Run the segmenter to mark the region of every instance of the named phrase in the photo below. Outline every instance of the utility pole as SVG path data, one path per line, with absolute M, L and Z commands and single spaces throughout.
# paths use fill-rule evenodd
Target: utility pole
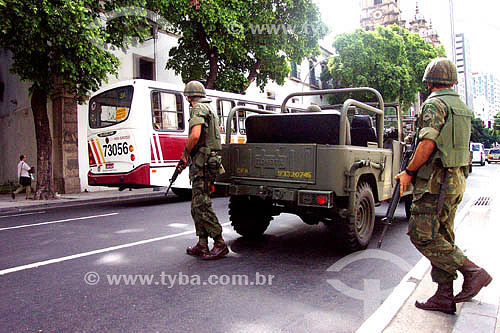
M 456 66 L 456 39 L 454 25 L 455 25 L 454 10 L 453 0 L 449 0 L 450 18 L 450 22 L 451 36 L 452 50 L 453 62 Z
M 450 18 L 451 41 L 452 45 L 452 52 L 453 62 L 456 66 L 457 63 L 456 48 L 456 38 L 454 24 L 455 26 L 454 7 L 453 0 L 449 0 Z M 454 87 L 454 91 L 458 91 L 458 87 L 456 84 Z

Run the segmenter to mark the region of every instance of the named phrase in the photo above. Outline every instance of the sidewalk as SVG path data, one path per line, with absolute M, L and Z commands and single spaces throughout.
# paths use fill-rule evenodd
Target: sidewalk
M 498 218 L 500 211 L 500 204 L 491 200 L 481 200 L 476 197 L 467 203 L 455 220 L 455 230 L 457 244 L 472 261 L 485 268 L 493 278 L 493 281 L 469 302 L 457 304 L 457 315 L 449 315 L 439 312 L 426 311 L 419 309 L 414 306 L 416 300 L 424 301 L 435 293 L 437 285 L 432 282 L 430 275 L 430 263 L 426 258 L 422 258 L 418 264 L 408 273 L 374 314 L 366 320 L 357 332 L 404 332 L 408 333 L 415 332 L 423 333 L 430 332 L 451 332 L 455 333 L 476 332 L 500 333 L 500 316 L 499 312 L 500 290 L 500 267 L 498 263 L 498 253 L 500 253 L 500 225 Z M 461 289 L 463 279 L 459 272 L 459 277 L 454 284 L 454 291 L 456 295 Z
M 135 189 L 131 191 L 127 190 L 122 191 L 114 190 L 95 192 L 83 192 L 75 194 L 61 194 L 58 199 L 48 200 L 26 200 L 24 193 L 17 194 L 15 200 L 12 199 L 10 194 L 0 194 L 0 214 L 9 213 L 26 212 L 44 209 L 66 207 L 84 205 L 92 203 L 97 203 L 97 204 L 116 201 L 124 201 L 151 198 L 157 198 L 164 197 L 165 188 L 160 188 L 156 191 L 150 188 L 146 189 Z M 169 193 L 169 196 L 176 196 L 172 193 Z

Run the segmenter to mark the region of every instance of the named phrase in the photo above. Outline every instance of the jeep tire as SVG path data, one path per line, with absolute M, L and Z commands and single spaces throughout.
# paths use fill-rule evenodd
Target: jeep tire
M 229 217 L 234 230 L 243 237 L 254 238 L 260 236 L 265 232 L 273 218 L 271 210 L 272 207 L 270 202 L 263 200 L 257 197 L 245 196 L 231 196 L 229 200 Z
M 363 181 L 362 183 L 358 184 L 355 196 L 355 217 L 352 219 L 348 218 L 344 218 L 342 222 L 342 235 L 346 248 L 351 251 L 356 251 L 364 249 L 367 247 L 371 239 L 373 233 L 375 218 L 375 203 L 372 190 L 369 184 Z

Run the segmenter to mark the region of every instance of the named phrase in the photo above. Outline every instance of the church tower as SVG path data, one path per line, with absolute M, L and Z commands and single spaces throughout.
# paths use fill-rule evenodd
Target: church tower
M 409 30 L 414 33 L 419 34 L 421 38 L 422 38 L 427 42 L 434 45 L 439 45 L 440 43 L 439 37 L 435 29 L 433 29 L 432 22 L 427 23 L 427 21 L 423 15 L 420 12 L 418 5 L 418 0 L 416 3 L 415 17 L 409 22 Z
M 405 22 L 401 20 L 401 12 L 399 4 L 399 0 L 361 0 L 361 27 L 367 30 L 374 30 L 375 25 L 379 25 L 386 26 L 394 24 L 405 27 Z

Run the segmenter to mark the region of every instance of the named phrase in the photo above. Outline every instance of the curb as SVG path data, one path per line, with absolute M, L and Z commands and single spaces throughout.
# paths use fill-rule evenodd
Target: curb
M 163 192 L 156 193 L 150 192 L 152 193 L 146 193 L 117 196 L 83 199 L 74 199 L 71 201 L 51 202 L 32 205 L 26 206 L 16 207 L 0 208 L 0 213 L 19 213 L 30 212 L 48 209 L 52 209 L 66 207 L 72 207 L 86 205 L 93 203 L 108 203 L 118 201 L 132 201 L 142 199 L 160 198 L 165 196 Z
M 430 262 L 423 256 L 418 262 L 403 278 L 401 282 L 394 288 L 392 292 L 377 310 L 358 328 L 357 333 L 367 333 L 382 332 L 390 324 L 392 320 L 398 313 L 408 299 L 416 289 L 424 277 L 429 271 L 431 267 Z M 477 197 L 472 197 L 460 211 L 455 218 L 455 229 L 464 221 L 468 214 Z

